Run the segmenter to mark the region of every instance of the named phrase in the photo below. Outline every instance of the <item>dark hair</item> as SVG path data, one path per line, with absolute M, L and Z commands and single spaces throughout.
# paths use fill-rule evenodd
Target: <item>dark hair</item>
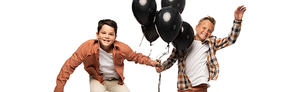
M 114 21 L 110 19 L 102 19 L 104 20 L 100 20 L 98 23 L 98 29 L 97 27 L 98 34 L 101 29 L 103 25 L 107 25 L 112 27 L 113 29 L 114 27 L 115 35 L 117 35 L 117 23 Z

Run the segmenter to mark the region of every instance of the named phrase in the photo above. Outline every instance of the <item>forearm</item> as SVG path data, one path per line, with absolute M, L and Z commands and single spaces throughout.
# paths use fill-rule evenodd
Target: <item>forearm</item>
M 162 63 L 162 65 L 164 68 L 164 70 L 166 70 L 173 66 L 174 64 L 178 59 L 178 51 L 175 49 L 173 49 L 172 53 L 168 59 Z
M 133 52 L 133 53 L 127 53 L 127 57 L 126 57 L 128 61 L 134 61 L 135 63 L 144 64 L 148 66 L 150 66 L 152 61 L 154 60 L 152 60 L 147 56 L 146 56 L 141 53 L 139 53 Z M 132 52 L 132 49 L 131 51 Z
M 66 83 L 72 73 L 74 72 L 75 68 L 81 64 L 81 62 L 78 62 L 73 56 L 71 57 L 65 62 L 58 75 L 56 81 L 56 86 L 55 90 L 63 90 Z M 61 91 L 56 91 L 59 92 Z
M 168 58 L 165 62 L 162 63 L 162 65 L 164 68 L 164 70 L 166 70 L 172 67 L 177 60 L 177 59 L 172 58 Z
M 235 43 L 239 35 L 241 30 L 241 26 L 242 20 L 234 20 L 233 27 L 231 32 L 229 36 L 228 36 L 230 40 L 229 43 L 230 41 L 230 45 Z
M 84 44 L 82 45 L 74 52 L 70 58 L 66 60 L 66 61 L 62 67 L 57 77 L 56 81 L 56 85 L 55 90 L 54 92 L 63 92 L 64 87 L 71 74 L 74 72 L 75 68 L 79 66 L 83 61 L 83 60 L 85 57 L 86 56 L 85 51 L 89 51 L 84 49 L 86 48 L 82 47 L 86 44 Z
M 231 31 L 227 37 L 223 38 L 219 38 L 215 39 L 215 44 L 216 42 L 215 46 L 215 49 L 218 50 L 233 44 L 235 43 L 240 33 L 241 29 L 241 22 L 243 21 L 234 20 L 232 29 L 231 30 Z

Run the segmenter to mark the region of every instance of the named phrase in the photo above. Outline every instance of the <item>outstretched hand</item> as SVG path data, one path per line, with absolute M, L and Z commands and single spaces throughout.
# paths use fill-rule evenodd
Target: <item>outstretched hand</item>
M 155 60 L 151 62 L 151 66 L 154 67 L 158 67 L 162 64 L 160 64 L 160 60 Z
M 235 20 L 242 20 L 244 12 L 246 11 L 246 6 L 245 8 L 243 4 L 242 6 L 238 6 L 234 13 Z
M 155 67 L 157 73 L 161 73 L 164 69 L 164 67 L 162 66 L 158 66 L 160 67 Z

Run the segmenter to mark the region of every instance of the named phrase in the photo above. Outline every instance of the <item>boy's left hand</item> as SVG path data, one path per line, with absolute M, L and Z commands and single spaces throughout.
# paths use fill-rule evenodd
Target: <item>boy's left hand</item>
M 244 12 L 246 11 L 246 6 L 245 8 L 243 4 L 242 6 L 238 6 L 234 13 L 235 20 L 237 20 L 241 21 L 243 17 Z

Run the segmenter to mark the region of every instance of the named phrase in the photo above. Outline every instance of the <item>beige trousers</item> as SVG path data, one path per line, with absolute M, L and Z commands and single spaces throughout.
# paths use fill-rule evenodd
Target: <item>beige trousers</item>
M 102 84 L 91 76 L 90 77 L 90 92 L 107 92 L 105 91 L 110 92 L 130 92 L 128 88 L 125 84 L 122 85 L 118 84 L 118 80 L 107 81 L 106 80 L 104 84 Z

